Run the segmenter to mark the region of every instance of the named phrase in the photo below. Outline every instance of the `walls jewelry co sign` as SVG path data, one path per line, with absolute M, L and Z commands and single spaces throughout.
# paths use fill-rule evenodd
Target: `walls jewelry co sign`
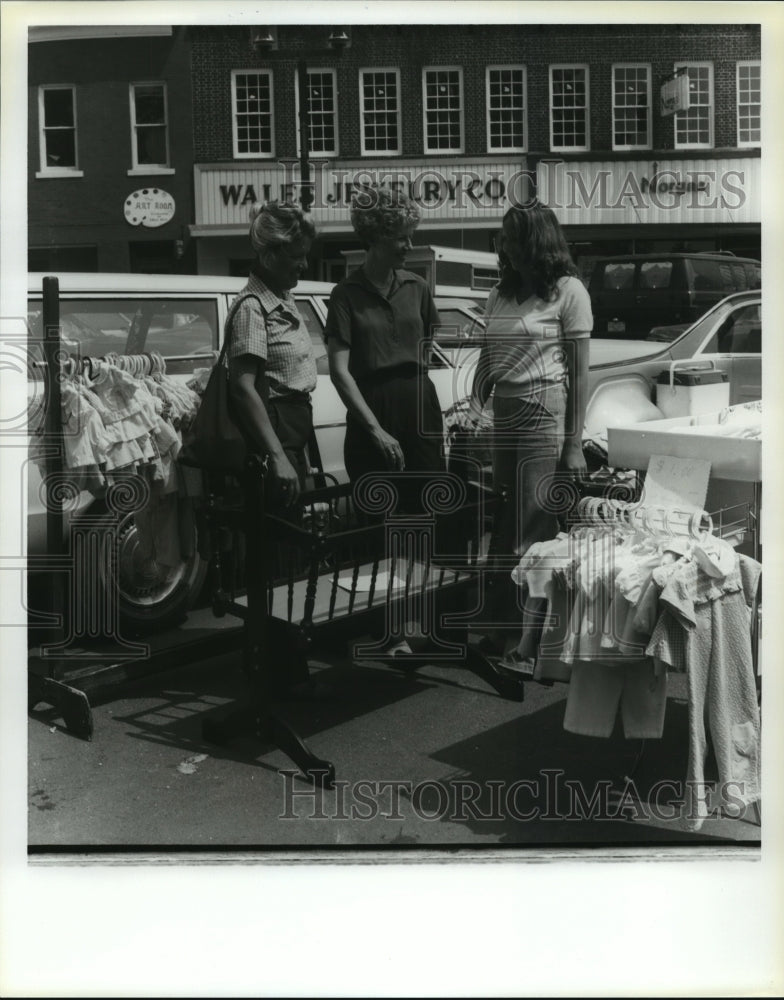
M 365 163 L 313 163 L 312 217 L 321 229 L 348 232 L 351 228 L 348 214 L 353 190 L 368 182 L 394 185 L 414 199 L 420 207 L 423 225 L 430 227 L 471 226 L 496 226 L 509 205 L 524 205 L 535 197 L 552 208 L 563 224 L 622 224 L 696 222 L 760 222 L 760 160 L 754 157 L 731 158 L 658 161 L 583 161 L 541 160 L 533 171 L 519 160 L 484 159 L 434 162 L 411 161 L 370 167 Z M 300 185 L 298 163 L 231 166 L 224 164 L 195 166 L 196 215 L 193 236 L 247 232 L 249 207 L 254 202 L 274 199 L 299 201 Z

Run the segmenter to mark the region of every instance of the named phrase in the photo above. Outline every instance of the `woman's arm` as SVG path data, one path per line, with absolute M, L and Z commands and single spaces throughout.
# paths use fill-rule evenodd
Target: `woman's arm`
M 566 428 L 564 445 L 562 450 L 561 465 L 564 470 L 580 475 L 586 474 L 587 468 L 582 448 L 582 439 L 587 401 L 588 361 L 589 355 L 589 336 L 569 338 L 564 345 L 568 378 L 568 384 L 566 408 Z
M 299 496 L 300 486 L 298 475 L 287 457 L 271 423 L 267 410 L 255 384 L 259 371 L 263 372 L 264 363 L 261 358 L 247 354 L 231 359 L 229 363 L 229 392 L 236 416 L 253 444 L 269 461 L 269 474 L 282 502 L 286 504 L 292 504 Z
M 350 347 L 334 335 L 327 339 L 327 348 L 331 379 L 341 399 L 351 414 L 368 433 L 384 456 L 390 469 L 400 470 L 404 469 L 404 459 L 402 450 L 397 440 L 383 429 L 365 400 L 349 368 Z

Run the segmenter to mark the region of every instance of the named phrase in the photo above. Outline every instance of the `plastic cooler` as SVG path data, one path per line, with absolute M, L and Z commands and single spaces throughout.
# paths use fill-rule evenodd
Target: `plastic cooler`
M 661 373 L 657 378 L 656 395 L 656 404 L 666 418 L 695 415 L 723 409 L 729 405 L 730 391 L 727 373 L 716 370 L 713 362 L 709 362 L 711 367 L 679 366 L 679 362 L 673 362 L 668 370 Z

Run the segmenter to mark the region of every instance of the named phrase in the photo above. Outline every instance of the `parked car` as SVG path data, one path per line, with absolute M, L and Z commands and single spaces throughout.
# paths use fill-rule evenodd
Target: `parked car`
M 682 253 L 663 253 L 617 256 L 601 258 L 595 261 L 588 285 L 594 316 L 594 337 L 605 337 L 669 339 L 659 331 L 654 335 L 651 328 L 679 326 L 683 329 L 703 315 L 706 310 L 729 294 L 761 288 L 761 266 L 759 261 L 722 254 Z
M 168 375 L 187 381 L 196 370 L 213 364 L 230 303 L 245 282 L 227 277 L 88 274 L 64 274 L 59 277 L 62 334 L 65 348 L 88 356 L 156 350 L 165 357 Z M 726 298 L 670 345 L 642 341 L 593 339 L 590 343 L 589 398 L 585 433 L 599 436 L 608 426 L 634 423 L 655 416 L 654 391 L 656 376 L 676 360 L 708 361 L 729 374 L 732 403 L 760 397 L 760 292 L 748 292 Z M 197 597 L 207 568 L 196 552 L 165 579 L 154 584 L 136 577 L 138 539 L 132 513 L 113 529 L 119 532 L 119 604 L 123 627 L 162 627 L 177 620 Z M 323 469 L 344 480 L 343 457 L 345 409 L 329 378 L 323 331 L 331 286 L 325 283 L 301 282 L 294 293 L 317 353 L 318 383 L 313 399 L 316 437 Z M 432 350 L 431 371 L 443 412 L 451 413 L 469 395 L 479 350 L 475 335 L 483 323 L 478 307 L 464 303 L 463 299 L 436 299 L 445 326 Z M 28 479 L 28 551 L 34 555 L 47 551 L 46 522 L 37 467 L 31 464 Z M 39 273 L 29 277 L 28 323 L 34 345 L 42 333 L 42 277 Z M 31 425 L 40 417 L 41 386 L 30 383 Z M 70 517 L 80 517 L 94 508 L 95 497 L 84 491 Z M 469 336 L 452 337 L 449 330 L 462 324 L 469 326 Z M 32 366 L 34 378 L 42 379 L 42 369 Z

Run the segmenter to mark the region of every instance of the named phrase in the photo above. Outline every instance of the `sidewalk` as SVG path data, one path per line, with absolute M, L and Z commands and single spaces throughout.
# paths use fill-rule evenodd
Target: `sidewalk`
M 688 725 L 683 678 L 671 677 L 664 737 L 647 743 L 635 770 L 640 741 L 626 741 L 618 728 L 610 740 L 581 737 L 563 731 L 566 685 L 527 684 L 524 704 L 505 701 L 461 664 L 426 666 L 411 674 L 377 663 L 354 664 L 338 656 L 313 661 L 314 672 L 335 686 L 335 698 L 321 705 L 287 705 L 287 716 L 317 755 L 335 763 L 337 782 L 335 789 L 313 789 L 281 752 L 245 737 L 219 749 L 203 741 L 201 723 L 244 694 L 238 653 L 232 653 L 120 685 L 93 708 L 94 736 L 89 744 L 68 734 L 51 710 L 33 713 L 29 726 L 29 841 L 32 851 L 202 848 L 209 851 L 358 848 L 567 848 L 759 845 L 759 812 L 752 807 L 736 818 L 709 818 L 697 833 L 677 801 L 685 778 Z

